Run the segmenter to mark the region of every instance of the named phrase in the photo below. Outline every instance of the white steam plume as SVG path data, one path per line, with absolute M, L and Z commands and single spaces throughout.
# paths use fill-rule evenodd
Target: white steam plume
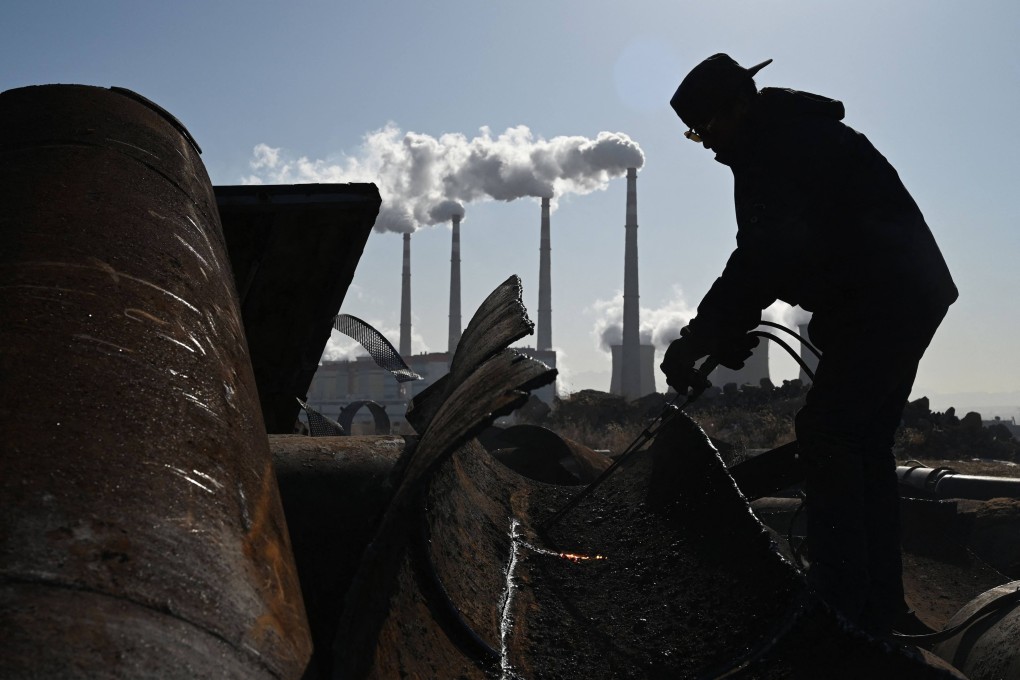
M 642 344 L 654 344 L 657 352 L 664 351 L 670 342 L 680 336 L 680 329 L 694 317 L 696 309 L 687 303 L 681 289 L 674 287 L 672 299 L 663 306 L 656 309 L 641 308 L 640 340 Z M 596 319 L 593 332 L 597 347 L 608 353 L 612 345 L 622 344 L 623 292 L 618 292 L 612 300 L 598 300 L 592 306 Z
M 798 332 L 798 325 L 806 323 L 811 320 L 811 313 L 798 306 L 792 306 L 785 302 L 781 301 L 777 301 L 763 311 L 762 318 L 766 320 L 781 324 L 789 328 L 795 332 Z
M 373 182 L 378 186 L 383 202 L 375 227 L 381 231 L 412 232 L 421 227 L 448 221 L 454 213 L 464 217 L 464 204 L 475 201 L 498 200 L 508 201 L 526 197 L 555 197 L 567 194 L 584 194 L 607 188 L 608 180 L 625 174 L 627 167 L 643 167 L 644 155 L 637 143 L 622 133 L 600 132 L 594 140 L 581 136 L 560 136 L 547 140 L 536 136 L 525 126 L 514 127 L 495 137 L 486 126 L 471 140 L 461 133 L 448 133 L 436 138 L 421 133 L 403 132 L 392 123 L 366 136 L 357 156 L 342 156 L 338 161 L 290 159 L 279 149 L 261 143 L 255 147 L 250 165 L 254 173 L 242 181 L 249 184 L 276 183 L 314 183 Z
M 657 352 L 663 352 L 670 342 L 680 336 L 680 331 L 696 314 L 696 308 L 685 301 L 682 290 L 674 287 L 672 300 L 662 307 L 655 309 L 641 308 L 640 340 L 642 344 L 654 344 Z M 623 293 L 618 293 L 612 300 L 597 300 L 592 306 L 596 319 L 593 333 L 598 349 L 609 352 L 611 346 L 622 344 Z M 780 300 L 763 311 L 762 319 L 782 324 L 797 333 L 799 324 L 806 323 L 810 320 L 811 314 L 798 306 L 792 306 Z M 796 344 L 795 340 L 780 331 L 775 332 L 790 344 Z

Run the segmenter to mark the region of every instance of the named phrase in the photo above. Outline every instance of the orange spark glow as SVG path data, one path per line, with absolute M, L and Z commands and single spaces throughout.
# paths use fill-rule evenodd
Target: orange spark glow
M 572 553 L 559 553 L 558 556 L 574 563 L 580 563 L 584 561 L 595 560 L 605 560 L 606 558 L 601 555 L 597 555 L 591 556 Z

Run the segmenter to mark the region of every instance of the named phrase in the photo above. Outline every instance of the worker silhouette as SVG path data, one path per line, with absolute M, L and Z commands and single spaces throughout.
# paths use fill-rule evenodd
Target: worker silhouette
M 692 383 L 694 361 L 710 354 L 731 368 L 740 368 L 758 339 L 747 335 L 760 321 L 762 311 L 778 299 L 812 312 L 809 336 L 823 354 L 804 405 L 796 417 L 796 435 L 806 476 L 809 583 L 826 602 L 855 624 L 877 636 L 887 636 L 906 611 L 902 584 L 897 479 L 891 446 L 922 355 L 958 293 L 945 262 L 920 211 L 889 162 L 859 133 L 842 123 L 845 107 L 838 101 L 800 91 L 756 87 L 753 76 L 771 60 L 746 69 L 725 54 L 715 54 L 697 65 L 682 81 L 670 103 L 688 129 L 685 136 L 715 153 L 715 160 L 730 167 L 734 177 L 738 244 L 721 273 L 699 304 L 695 318 L 669 346 L 661 366 L 669 384 L 683 394 Z

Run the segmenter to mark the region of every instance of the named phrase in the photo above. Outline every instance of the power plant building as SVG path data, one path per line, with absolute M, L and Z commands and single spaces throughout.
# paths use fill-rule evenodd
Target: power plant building
M 336 421 L 341 410 L 349 404 L 360 401 L 374 402 L 384 408 L 389 418 L 392 433 L 408 433 L 412 431 L 405 419 L 408 401 L 424 391 L 449 372 L 450 354 L 443 352 L 432 352 L 403 357 L 411 370 L 422 376 L 422 380 L 400 383 L 386 370 L 376 365 L 370 356 L 362 356 L 351 360 L 325 361 L 320 365 L 310 385 L 306 401 L 313 409 Z M 556 364 L 556 352 L 528 347 L 513 347 L 515 351 L 555 368 Z M 363 408 L 355 417 L 353 434 L 370 434 L 374 424 L 373 414 Z M 555 397 L 555 382 L 533 391 L 532 394 L 551 406 Z
M 411 370 L 422 376 L 423 380 L 400 383 L 387 371 L 377 366 L 370 356 L 365 356 L 347 361 L 325 361 L 319 367 L 312 381 L 306 401 L 313 408 L 333 420 L 346 405 L 360 401 L 374 402 L 384 408 L 389 417 L 392 432 L 411 432 L 404 418 L 408 402 L 446 374 L 462 332 L 460 262 L 460 223 L 463 216 L 454 214 L 452 223 L 448 352 L 411 354 L 411 234 L 403 234 L 403 245 L 399 353 Z M 556 368 L 556 354 L 551 345 L 550 231 L 549 226 L 550 199 L 542 198 L 541 224 L 539 304 L 537 330 L 537 347 L 514 347 L 516 351 Z M 373 415 L 367 409 L 358 412 L 353 423 L 355 433 L 369 432 L 374 425 Z M 554 382 L 531 393 L 551 406 L 557 394 Z
M 404 418 L 409 400 L 424 390 L 448 372 L 449 366 L 449 354 L 444 353 L 425 353 L 403 358 L 412 370 L 422 376 L 423 380 L 398 383 L 392 374 L 377 365 L 370 356 L 362 356 L 351 360 L 325 361 L 320 365 L 310 385 L 306 401 L 310 406 L 324 415 L 335 420 L 342 409 L 353 402 L 370 401 L 381 405 L 390 419 L 391 431 L 395 433 L 411 432 Z M 354 421 L 354 433 L 370 433 L 374 423 L 372 414 L 365 408 L 358 413 Z

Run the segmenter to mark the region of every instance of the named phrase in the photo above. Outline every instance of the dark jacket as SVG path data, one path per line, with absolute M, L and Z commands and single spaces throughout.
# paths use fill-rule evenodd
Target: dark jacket
M 723 272 L 700 303 L 690 329 L 711 348 L 757 326 L 762 310 L 778 299 L 811 311 L 836 314 L 887 305 L 909 305 L 921 314 L 942 315 L 958 294 L 944 260 L 921 213 L 890 164 L 863 135 L 840 122 L 844 115 L 843 103 L 813 94 L 767 87 L 758 94 L 739 154 L 716 156 L 717 160 L 731 167 L 734 175 L 738 243 Z

